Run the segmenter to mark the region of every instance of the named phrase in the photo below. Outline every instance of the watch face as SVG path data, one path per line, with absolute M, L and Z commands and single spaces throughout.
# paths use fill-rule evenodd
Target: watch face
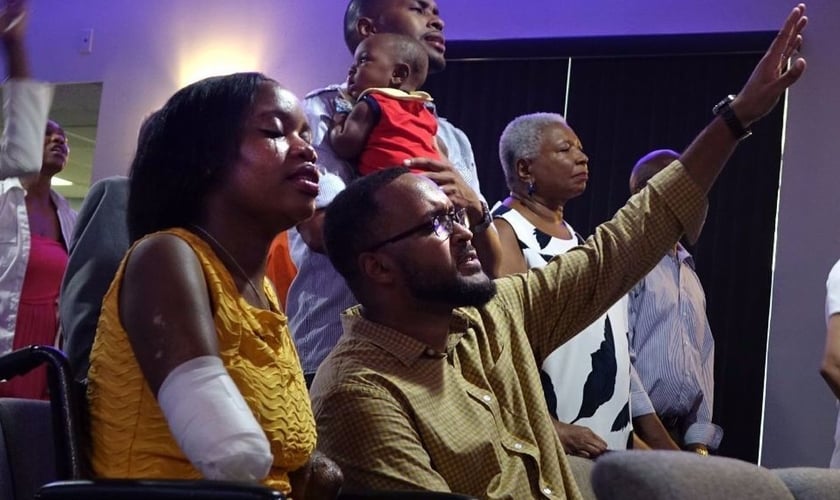
M 731 103 L 734 99 L 734 95 L 728 95 L 714 106 L 712 111 L 714 115 L 719 115 L 723 107 Z

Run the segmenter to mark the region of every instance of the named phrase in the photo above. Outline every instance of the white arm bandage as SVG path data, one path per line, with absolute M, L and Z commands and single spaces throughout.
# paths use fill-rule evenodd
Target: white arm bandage
M 176 442 L 189 460 L 206 478 L 220 480 L 259 481 L 267 476 L 273 461 L 268 440 L 239 391 L 225 369 L 221 359 L 215 356 L 201 356 L 190 360 L 178 366 L 166 377 L 159 390 L 157 399 Z

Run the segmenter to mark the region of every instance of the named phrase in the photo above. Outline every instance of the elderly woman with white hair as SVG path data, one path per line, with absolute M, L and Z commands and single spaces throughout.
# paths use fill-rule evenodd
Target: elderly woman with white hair
M 593 459 L 605 451 L 632 447 L 634 423 L 644 443 L 654 448 L 678 449 L 655 414 L 640 416 L 632 414 L 630 397 L 647 399 L 644 389 L 632 371 L 627 341 L 627 300 L 623 298 L 586 329 L 547 357 L 540 368 L 547 404 L 562 444 L 567 453 Z M 565 204 L 585 192 L 589 175 L 588 158 L 578 137 L 561 115 L 552 113 L 535 113 L 518 117 L 508 124 L 500 138 L 499 153 L 510 195 L 493 209 L 494 221 L 503 246 L 502 274 L 526 272 L 530 268 L 543 266 L 553 257 L 571 250 L 583 241 L 564 218 Z

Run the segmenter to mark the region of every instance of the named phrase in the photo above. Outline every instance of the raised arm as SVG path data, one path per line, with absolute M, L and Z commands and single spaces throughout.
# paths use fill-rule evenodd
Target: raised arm
M 804 72 L 806 65 L 805 60 L 800 58 L 789 64 L 789 60 L 801 47 L 803 39 L 801 34 L 807 23 L 804 4 L 799 4 L 791 12 L 769 48 L 757 65 L 741 91 L 734 99 L 730 107 L 741 124 L 746 129 L 770 112 L 774 108 L 781 96 Z M 700 188 L 705 192 L 709 190 L 737 145 L 739 139 L 727 125 L 720 114 L 699 134 L 679 159 Z
M 0 32 L 7 60 L 9 78 L 21 79 L 30 78 L 30 68 L 24 44 L 27 14 L 26 9 L 26 2 L 22 0 L 7 0 L 3 10 L 0 14 Z
M 0 36 L 7 61 L 9 79 L 4 87 L 3 106 L 4 127 L 2 139 L 0 139 L 0 179 L 37 173 L 41 167 L 43 148 L 43 139 L 47 121 L 47 116 L 52 99 L 53 91 L 51 86 L 43 83 L 30 81 L 30 71 L 24 44 L 26 21 L 26 3 L 21 0 L 9 0 L 0 14 Z
M 329 132 L 329 138 L 333 151 L 341 158 L 347 161 L 356 160 L 364 149 L 371 131 L 376 123 L 376 117 L 372 107 L 363 99 L 355 104 L 350 114 L 338 113 L 333 117 L 333 124 Z
M 556 258 L 545 268 L 498 282 L 501 296 L 512 299 L 511 308 L 524 310 L 525 329 L 539 361 L 603 312 L 640 279 L 685 232 L 692 233 L 702 224 L 705 213 L 705 196 L 740 139 L 720 117 L 716 117 L 697 137 L 682 155 L 681 159 L 652 178 L 648 186 L 630 199 L 612 220 L 599 226 L 586 244 Z M 805 25 L 804 5 L 799 4 L 789 15 L 781 31 L 755 69 L 733 104 L 734 111 L 745 126 L 752 124 L 770 111 L 786 88 L 797 80 L 806 67 L 803 59 L 787 68 L 787 60 L 802 44 L 801 32 Z

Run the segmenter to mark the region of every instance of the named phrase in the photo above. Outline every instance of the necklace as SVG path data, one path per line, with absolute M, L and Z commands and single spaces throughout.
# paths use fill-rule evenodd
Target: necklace
M 195 229 L 217 246 L 227 257 L 234 265 L 240 274 L 246 281 L 255 294 L 262 307 L 269 310 L 271 309 L 270 304 L 268 306 L 263 296 L 259 292 L 257 287 L 250 278 L 232 254 L 210 233 L 207 230 L 196 224 L 191 224 L 191 227 Z

